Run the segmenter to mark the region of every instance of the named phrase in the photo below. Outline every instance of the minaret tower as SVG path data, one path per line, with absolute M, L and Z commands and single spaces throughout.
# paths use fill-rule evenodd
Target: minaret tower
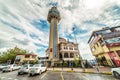
M 58 45 L 57 47 L 58 43 L 58 23 L 60 20 L 60 14 L 56 7 L 52 7 L 49 11 L 47 19 L 50 24 L 50 28 L 49 41 L 49 59 L 51 60 L 59 58 L 58 57 Z

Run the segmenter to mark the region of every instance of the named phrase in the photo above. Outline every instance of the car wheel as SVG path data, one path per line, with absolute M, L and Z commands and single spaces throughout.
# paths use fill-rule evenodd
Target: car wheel
M 47 70 L 48 69 L 45 69 L 45 73 Z
M 4 73 L 6 71 L 1 71 Z
M 41 69 L 39 72 L 39 76 L 41 73 Z
M 116 78 L 120 78 L 120 74 L 116 72 L 113 72 L 113 74 L 115 77 Z
M 19 75 L 22 73 L 18 72 L 18 76 Z
M 30 76 L 32 76 L 31 72 L 29 75 Z
M 12 72 L 14 70 L 12 69 L 9 71 Z

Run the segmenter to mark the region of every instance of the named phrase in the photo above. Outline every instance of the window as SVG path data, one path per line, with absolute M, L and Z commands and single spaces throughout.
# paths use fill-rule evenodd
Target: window
M 25 55 L 25 58 L 30 58 L 30 55 Z
M 93 46 L 92 51 L 95 51 L 95 48 Z
M 118 51 L 116 51 L 119 57 L 120 57 L 120 50 Z
M 100 44 L 96 43 L 97 47 L 99 47 L 99 45 Z
M 70 46 L 69 50 L 73 50 L 72 46 L 71 48 Z
M 64 46 L 64 49 L 68 49 L 67 46 Z
M 21 59 L 21 57 L 20 56 L 16 56 L 16 61 L 20 61 Z
M 76 48 L 75 46 L 74 50 L 78 50 L 77 46 Z
M 73 58 L 74 57 L 74 53 L 70 53 L 70 58 Z
M 35 58 L 37 56 L 32 56 L 32 58 Z
M 94 45 L 93 49 L 96 50 L 96 47 Z

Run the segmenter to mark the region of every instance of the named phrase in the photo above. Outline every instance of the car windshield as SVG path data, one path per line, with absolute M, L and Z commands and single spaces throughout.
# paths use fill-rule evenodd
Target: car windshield
M 0 64 L 0 66 L 6 66 L 8 64 Z
M 10 67 L 8 66 L 6 67 L 4 67 L 4 69 L 8 69 Z
M 41 64 L 37 64 L 33 65 L 33 67 L 39 67 L 40 65 Z
M 24 65 L 21 67 L 28 67 L 28 65 Z

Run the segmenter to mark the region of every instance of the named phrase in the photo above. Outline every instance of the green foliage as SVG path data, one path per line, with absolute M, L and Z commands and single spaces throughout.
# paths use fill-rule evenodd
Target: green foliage
M 73 66 L 78 67 L 80 66 L 80 59 L 78 58 L 74 58 L 74 63 L 75 65 Z
M 11 60 L 11 63 L 13 63 L 17 54 L 26 54 L 28 51 L 24 49 L 21 49 L 16 47 L 13 49 L 8 49 L 5 53 L 4 51 L 2 56 L 0 56 L 0 63 L 5 63 L 9 60 Z
M 29 60 L 29 64 L 37 64 L 38 62 L 38 60 L 36 59 L 34 61 L 30 61 Z M 22 65 L 23 64 L 24 64 L 28 63 L 28 61 L 23 61 Z
M 36 58 L 34 61 L 30 61 L 30 64 L 37 64 L 38 62 L 38 60 Z

